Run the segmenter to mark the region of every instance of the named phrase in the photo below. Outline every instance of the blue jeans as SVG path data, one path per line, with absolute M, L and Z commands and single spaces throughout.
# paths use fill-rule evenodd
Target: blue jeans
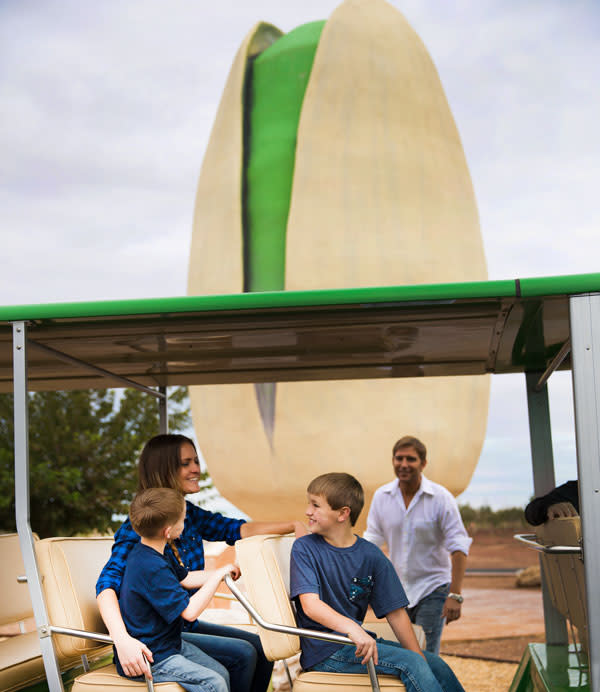
M 229 675 L 227 671 L 220 663 L 213 659 L 197 647 L 183 640 L 181 652 L 170 656 L 152 665 L 152 673 L 154 682 L 176 682 L 189 692 L 230 692 Z
M 464 692 L 463 688 L 448 665 L 439 656 L 423 651 L 426 661 L 417 653 L 403 648 L 399 643 L 377 638 L 378 663 L 375 667 L 378 674 L 392 675 L 400 679 L 406 687 L 407 692 Z M 328 658 L 314 666 L 311 670 L 324 672 L 367 673 L 366 666 L 361 663 L 361 659 L 355 657 L 355 647 L 347 645 L 341 647 Z
M 445 584 L 437 588 L 432 592 L 423 598 L 413 607 L 406 608 L 406 612 L 412 622 L 421 626 L 425 632 L 426 638 L 426 650 L 437 655 L 440 649 L 441 637 L 446 618 L 442 618 L 443 607 L 449 592 L 449 584 Z
M 196 645 L 213 658 L 220 662 L 229 671 L 232 692 L 267 692 L 274 664 L 266 659 L 258 635 L 241 629 L 200 621 L 194 624 L 193 631 L 182 632 L 183 639 Z

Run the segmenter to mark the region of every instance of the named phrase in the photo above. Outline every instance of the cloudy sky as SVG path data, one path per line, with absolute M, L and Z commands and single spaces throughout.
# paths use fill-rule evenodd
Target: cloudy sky
M 338 2 L 326 0 L 221 0 L 217 3 L 204 0 L 142 0 L 87 2 L 76 0 L 3 0 L 0 4 L 0 200 L 2 248 L 0 304 L 184 295 L 196 181 L 213 120 L 232 59 L 242 39 L 256 21 L 267 20 L 286 32 L 303 22 L 326 18 Z M 438 69 L 463 142 L 476 193 L 490 279 L 599 271 L 596 235 L 600 226 L 600 211 L 596 201 L 600 162 L 600 20 L 600 4 L 593 0 L 393 0 L 424 41 Z M 503 376 L 494 380 L 487 439 L 473 482 L 460 500 L 497 506 L 525 503 L 532 491 L 523 377 Z M 558 482 L 575 475 L 570 376 L 565 372 L 551 380 L 550 388 Z

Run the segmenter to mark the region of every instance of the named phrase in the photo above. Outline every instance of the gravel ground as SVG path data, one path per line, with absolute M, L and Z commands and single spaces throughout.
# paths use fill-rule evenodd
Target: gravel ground
M 480 659 L 468 658 L 463 658 L 455 656 L 442 655 L 442 658 L 446 661 L 462 684 L 466 692 L 503 692 L 508 690 L 518 666 L 513 663 L 503 663 Z

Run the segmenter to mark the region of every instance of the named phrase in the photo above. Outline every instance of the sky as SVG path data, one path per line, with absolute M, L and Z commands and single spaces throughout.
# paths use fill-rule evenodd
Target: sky
M 185 295 L 195 189 L 200 167 L 222 90 L 238 46 L 255 22 L 264 19 L 286 32 L 303 23 L 326 18 L 339 3 L 326 0 L 221 0 L 217 3 L 204 0 L 137 0 L 84 3 L 79 0 L 1 0 L 0 7 L 0 207 L 2 254 L 0 304 Z M 425 44 L 434 60 L 460 133 L 474 185 L 490 280 L 600 271 L 595 237 L 600 227 L 600 210 L 596 202 L 600 163 L 600 4 L 595 0 L 394 0 Z M 499 507 L 525 504 L 532 492 L 524 377 L 508 375 L 493 378 L 487 438 L 472 483 L 458 501 Z M 557 483 L 576 476 L 570 373 L 557 373 L 549 382 Z

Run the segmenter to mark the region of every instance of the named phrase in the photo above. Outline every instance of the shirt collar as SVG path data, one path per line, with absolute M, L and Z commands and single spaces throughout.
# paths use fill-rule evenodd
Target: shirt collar
M 424 493 L 431 495 L 435 495 L 435 488 L 432 482 L 423 475 L 422 476 L 420 490 Z
M 415 496 L 425 493 L 429 495 L 435 495 L 435 487 L 433 483 L 422 474 L 421 479 L 421 484 Z M 400 493 L 400 488 L 396 479 L 382 486 L 382 491 L 389 494 L 393 494 Z

